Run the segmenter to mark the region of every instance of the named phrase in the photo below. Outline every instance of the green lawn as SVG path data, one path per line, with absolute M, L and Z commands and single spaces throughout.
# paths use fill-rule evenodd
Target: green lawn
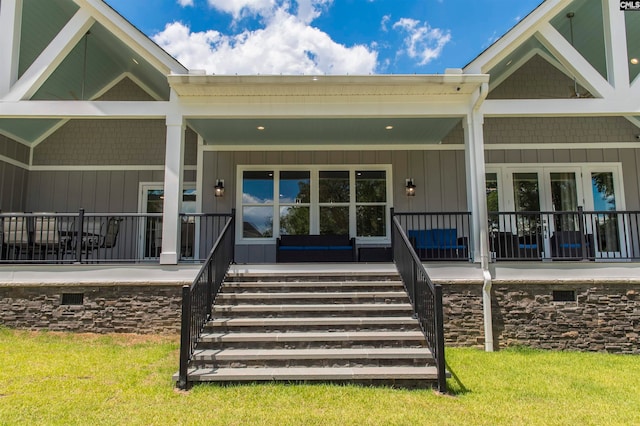
M 448 382 L 455 395 L 441 397 L 430 390 L 401 390 L 347 386 L 311 385 L 254 385 L 221 387 L 209 385 L 196 386 L 188 393 L 176 391 L 170 378 L 177 368 L 177 338 L 112 335 L 106 336 L 18 332 L 0 328 L 0 425 L 74 425 L 116 424 L 161 425 L 189 424 L 200 425 L 244 425 L 251 424 L 296 425 L 422 425 L 439 423 L 453 425 L 484 424 L 568 424 L 572 425 L 601 424 L 640 425 L 640 357 L 582 353 L 565 353 L 524 350 L 511 350 L 490 354 L 471 349 L 447 349 L 448 362 L 457 379 Z

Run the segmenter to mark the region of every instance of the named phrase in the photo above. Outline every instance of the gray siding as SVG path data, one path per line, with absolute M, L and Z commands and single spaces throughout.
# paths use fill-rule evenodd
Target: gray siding
M 492 89 L 488 96 L 488 99 L 508 99 L 569 98 L 574 92 L 574 81 L 537 54 L 526 63 L 500 84 Z M 580 89 L 580 93 L 584 93 L 585 89 Z
M 58 166 L 65 165 L 163 165 L 165 161 L 166 127 L 164 120 L 72 120 L 65 124 L 34 149 L 33 164 Z M 185 135 L 185 165 L 196 165 L 197 141 L 197 135 L 189 128 Z
M 526 118 L 486 118 L 484 125 L 484 141 L 486 145 L 495 144 L 534 143 L 534 144 L 573 143 L 637 142 L 636 135 L 640 133 L 640 129 L 624 118 L 620 117 L 528 117 Z
M 153 101 L 154 99 L 134 82 L 129 78 L 124 78 L 107 92 L 95 100 L 104 101 Z
M 5 212 L 19 212 L 25 210 L 25 199 L 29 173 L 26 169 L 0 160 L 0 211 Z M 28 147 L 0 134 L 0 155 L 25 164 L 29 164 L 29 155 L 30 151 Z
M 30 175 L 26 204 L 26 210 L 33 211 L 74 212 L 83 207 L 88 212 L 104 213 L 119 212 L 138 212 L 139 188 L 140 182 L 152 182 L 163 183 L 164 177 L 164 171 L 32 171 Z M 185 176 L 185 181 L 195 181 L 195 171 L 186 171 Z
M 485 154 L 487 164 L 520 163 L 526 164 L 549 163 L 585 163 L 618 162 L 622 163 L 623 180 L 626 205 L 627 210 L 640 210 L 640 165 L 640 149 L 588 149 L 554 150 L 487 150 Z

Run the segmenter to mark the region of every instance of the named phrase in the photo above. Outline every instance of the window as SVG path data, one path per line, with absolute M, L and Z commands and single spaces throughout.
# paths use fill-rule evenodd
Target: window
M 387 242 L 389 230 L 390 184 L 387 179 L 390 173 L 390 166 L 284 166 L 261 169 L 242 165 L 237 171 L 241 184 L 238 208 L 242 216 L 242 228 L 238 230 L 238 235 L 244 242 L 257 243 L 283 235 L 304 235 L 315 234 L 356 236 L 362 240 Z

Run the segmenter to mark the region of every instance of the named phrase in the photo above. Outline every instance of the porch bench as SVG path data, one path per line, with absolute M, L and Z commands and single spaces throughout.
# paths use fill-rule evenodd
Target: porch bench
M 276 240 L 276 262 L 356 262 L 356 249 L 355 238 L 351 238 L 347 235 L 283 235 Z
M 409 240 L 422 260 L 433 259 L 449 260 L 458 259 L 468 259 L 468 237 L 457 237 L 457 229 L 453 228 L 446 228 L 444 229 L 412 230 L 408 231 Z

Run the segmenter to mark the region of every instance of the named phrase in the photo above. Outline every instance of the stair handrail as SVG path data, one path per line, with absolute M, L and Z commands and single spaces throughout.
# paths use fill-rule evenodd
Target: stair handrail
M 392 226 L 392 250 L 393 260 L 401 277 L 412 304 L 415 318 L 417 318 L 435 362 L 437 370 L 438 392 L 447 393 L 444 335 L 444 322 L 442 288 L 441 284 L 434 284 L 430 278 L 425 268 L 411 244 L 408 236 L 397 217 L 391 208 Z
M 230 266 L 234 261 L 235 235 L 235 208 L 212 249 L 192 284 L 182 286 L 182 304 L 179 372 L 177 386 L 181 389 L 187 389 L 189 385 L 188 380 L 188 367 L 205 324 L 212 317 L 212 306 L 225 278 Z

